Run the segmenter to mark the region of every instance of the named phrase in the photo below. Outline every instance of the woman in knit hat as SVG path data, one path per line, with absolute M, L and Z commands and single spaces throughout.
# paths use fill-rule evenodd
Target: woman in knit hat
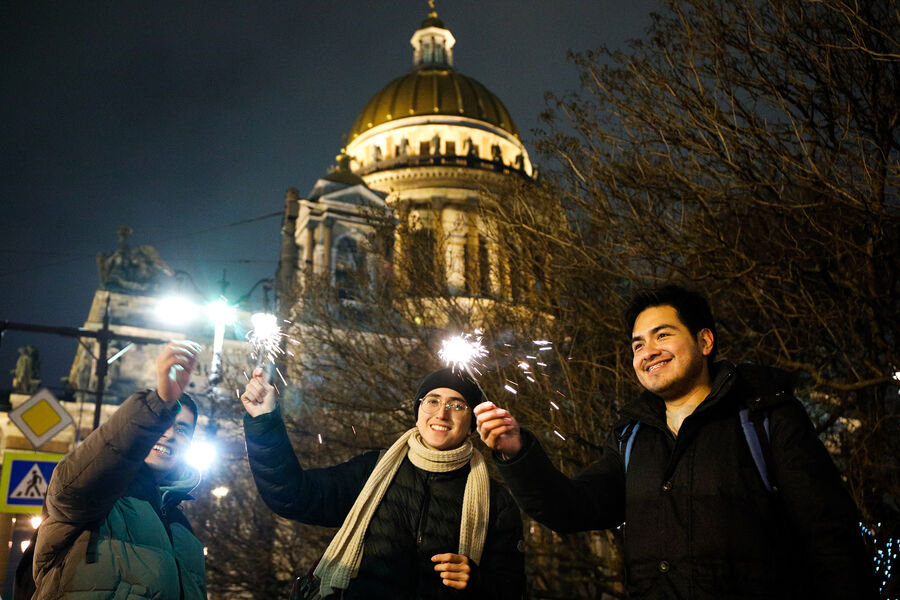
M 241 399 L 246 410 L 244 426 L 250 463 L 257 487 L 266 504 L 280 516 L 313 525 L 340 527 L 315 570 L 319 598 L 377 600 L 459 598 L 522 599 L 524 592 L 524 557 L 522 553 L 522 529 L 519 511 L 504 487 L 489 478 L 484 461 L 469 439 L 475 423 L 472 411 L 482 398 L 481 390 L 469 378 L 445 368 L 431 373 L 421 382 L 415 396 L 416 424 L 384 452 L 367 452 L 330 468 L 302 470 L 289 441 L 273 389 L 257 368 Z

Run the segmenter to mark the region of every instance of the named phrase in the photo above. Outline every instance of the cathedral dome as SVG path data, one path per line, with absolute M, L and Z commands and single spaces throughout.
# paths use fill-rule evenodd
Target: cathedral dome
M 436 115 L 450 115 L 478 120 L 498 127 L 516 136 L 518 131 L 508 111 L 499 98 L 479 82 L 450 68 L 429 68 L 417 68 L 411 72 L 392 81 L 370 99 L 355 122 L 350 137 L 351 141 L 368 130 L 381 124 L 406 117 Z
M 349 158 L 354 173 L 362 177 L 368 186 L 386 192 L 405 186 L 416 186 L 427 180 L 442 185 L 466 172 L 469 187 L 485 177 L 515 175 L 533 178 L 536 174 L 510 114 L 498 97 L 478 81 L 454 69 L 455 38 L 440 20 L 433 8 L 409 41 L 413 50 L 413 70 L 391 81 L 369 100 L 355 121 L 343 150 Z

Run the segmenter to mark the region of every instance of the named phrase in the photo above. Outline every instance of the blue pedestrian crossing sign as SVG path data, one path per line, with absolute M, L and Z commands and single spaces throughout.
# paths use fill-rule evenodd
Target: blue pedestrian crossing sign
M 40 513 L 51 475 L 63 455 L 46 453 L 6 450 L 3 455 L 2 474 L 0 474 L 0 512 L 25 513 Z

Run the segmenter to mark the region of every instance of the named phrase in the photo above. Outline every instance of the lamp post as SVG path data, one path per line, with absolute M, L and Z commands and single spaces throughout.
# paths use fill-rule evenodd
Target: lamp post
M 209 379 L 209 383 L 214 386 L 219 384 L 222 379 L 222 353 L 224 342 L 225 326 L 233 324 L 236 314 L 234 307 L 228 305 L 223 298 L 207 305 L 207 314 L 214 323 L 213 355 L 211 365 Z
M 223 378 L 222 366 L 225 334 L 227 326 L 234 325 L 237 315 L 236 308 L 246 303 L 257 288 L 262 286 L 264 311 L 269 310 L 269 293 L 273 288 L 272 278 L 263 278 L 256 282 L 249 291 L 233 303 L 228 302 L 224 294 L 230 284 L 226 279 L 224 270 L 220 286 L 220 295 L 218 299 L 207 304 L 203 310 L 214 326 L 212 356 L 208 379 L 210 385 L 213 389 L 221 383 Z M 157 306 L 157 314 L 166 321 L 172 324 L 183 324 L 196 317 L 201 310 L 196 304 L 180 296 L 163 298 Z M 199 289 L 187 273 L 181 272 L 182 279 L 186 279 L 192 283 L 195 291 L 199 294 Z M 260 329 L 255 320 L 253 324 L 254 329 Z M 275 317 L 270 315 L 270 321 L 275 322 Z

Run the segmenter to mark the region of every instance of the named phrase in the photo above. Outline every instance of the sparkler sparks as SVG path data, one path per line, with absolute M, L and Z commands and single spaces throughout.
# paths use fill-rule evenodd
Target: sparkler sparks
M 274 362 L 277 355 L 284 352 L 281 347 L 281 341 L 284 336 L 278 323 L 277 319 L 274 315 L 263 313 L 256 313 L 251 318 L 253 329 L 248 332 L 247 337 L 251 347 L 251 357 L 256 361 L 257 366 L 261 366 L 266 362 Z
M 442 341 L 442 346 L 438 353 L 439 358 L 454 369 L 464 370 L 469 373 L 478 372 L 477 367 L 479 359 L 484 358 L 489 353 L 482 343 L 480 335 L 463 334 L 451 337 Z

